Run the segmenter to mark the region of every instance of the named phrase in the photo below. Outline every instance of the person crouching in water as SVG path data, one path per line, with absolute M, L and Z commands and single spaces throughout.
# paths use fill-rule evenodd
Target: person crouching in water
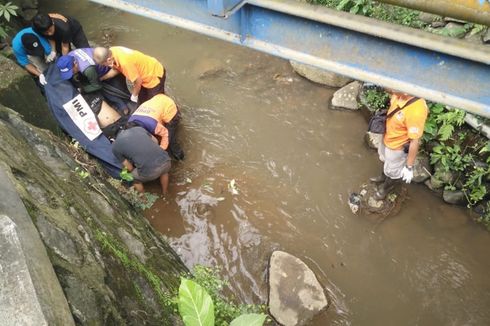
M 162 94 L 157 94 L 149 100 L 141 104 L 131 116 L 128 121 L 128 125 L 138 125 L 144 128 L 149 132 L 156 136 L 160 137 L 160 145 L 162 149 L 166 150 L 177 160 L 184 160 L 184 153 L 176 139 L 176 129 L 181 117 L 180 113 L 174 101 L 169 96 Z
M 171 167 L 171 160 L 167 152 L 162 149 L 154 140 L 154 137 L 142 127 L 137 126 L 122 130 L 117 135 L 115 140 L 112 145 L 112 151 L 115 156 L 132 175 L 134 179 L 134 188 L 140 192 L 144 192 L 144 188 L 143 183 L 159 179 L 163 196 L 167 194 L 169 179 L 168 173 Z
M 375 196 L 376 200 L 383 200 L 394 188 L 401 179 L 407 183 L 410 183 L 413 177 L 413 168 L 419 148 L 419 139 L 423 136 L 425 123 L 428 113 L 428 108 L 424 99 L 420 99 L 399 91 L 388 90 L 391 95 L 390 106 L 387 113 L 388 115 L 396 110 L 396 113 L 386 119 L 386 132 L 383 139 L 380 143 L 378 150 L 380 160 L 384 163 L 382 175 L 369 179 L 373 182 L 380 183 Z

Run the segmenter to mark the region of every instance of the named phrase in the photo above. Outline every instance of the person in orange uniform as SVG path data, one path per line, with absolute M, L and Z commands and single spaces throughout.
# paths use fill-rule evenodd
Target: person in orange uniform
M 155 58 L 144 54 L 139 51 L 120 46 L 115 46 L 110 48 L 97 47 L 94 50 L 93 58 L 96 63 L 110 67 L 112 68 L 108 73 L 100 78 L 101 81 L 111 78 L 120 73 L 124 75 L 129 81 L 133 83 L 133 88 L 131 94 L 131 101 L 140 104 L 150 99 L 157 94 L 164 94 L 164 88 L 166 75 L 163 65 Z
M 160 147 L 165 150 L 177 160 L 184 160 L 184 153 L 176 139 L 176 128 L 181 118 L 180 113 L 174 101 L 169 96 L 162 94 L 158 94 L 147 101 L 141 104 L 131 116 L 128 121 L 128 124 L 135 124 L 144 128 L 149 132 L 156 136 L 160 136 Z
M 390 105 L 388 113 L 398 110 L 394 115 L 387 119 L 386 124 L 386 132 L 383 139 L 378 149 L 379 159 L 384 162 L 383 173 L 379 176 L 369 180 L 380 183 L 375 196 L 378 200 L 384 199 L 394 188 L 397 183 L 401 179 L 407 183 L 410 183 L 413 177 L 413 168 L 419 148 L 419 140 L 422 136 L 424 131 L 425 122 L 428 115 L 428 108 L 424 99 L 419 99 L 405 93 L 390 90 L 391 96 Z

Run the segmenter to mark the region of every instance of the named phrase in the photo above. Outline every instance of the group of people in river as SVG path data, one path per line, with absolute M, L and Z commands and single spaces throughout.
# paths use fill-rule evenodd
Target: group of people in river
M 39 14 L 32 20 L 32 26 L 19 31 L 13 40 L 13 50 L 19 64 L 32 74 L 41 88 L 48 83 L 44 74 L 48 64 L 55 62 L 62 79 L 72 81 L 82 94 L 88 98 L 102 131 L 113 141 L 112 148 L 113 154 L 133 176 L 136 190 L 144 192 L 143 182 L 159 179 L 162 187 L 162 193 L 166 194 L 168 186 L 168 174 L 171 164 L 170 156 L 181 161 L 185 156 L 176 139 L 176 129 L 181 117 L 175 102 L 165 94 L 166 72 L 159 60 L 135 50 L 120 46 L 91 48 L 80 23 L 75 18 L 54 14 Z M 370 179 L 378 184 L 376 195 L 376 199 L 383 200 L 400 180 L 410 183 L 413 177 L 413 168 L 428 111 L 426 101 L 401 92 L 391 91 L 392 97 L 386 120 L 386 130 L 379 148 L 379 158 L 384 162 L 383 171 L 380 176 Z M 127 89 L 126 80 L 133 84 L 128 102 L 115 94 L 114 90 Z M 72 44 L 76 49 L 71 52 Z
M 176 130 L 182 116 L 174 100 L 165 93 L 166 70 L 157 59 L 139 51 L 120 46 L 91 48 L 81 25 L 76 19 L 56 13 L 36 15 L 32 21 L 32 26 L 20 30 L 13 39 L 12 46 L 17 62 L 30 73 L 44 94 L 44 87 L 49 82 L 45 75 L 49 65 L 55 64 L 61 79 L 70 81 L 77 88 L 91 108 L 104 135 L 112 141 L 112 153 L 132 175 L 134 180 L 133 185 L 137 191 L 144 192 L 143 183 L 159 179 L 164 196 L 167 192 L 169 179 L 168 175 L 171 165 L 171 157 L 177 160 L 184 160 L 184 153 L 176 138 Z M 129 93 L 127 82 L 131 85 Z

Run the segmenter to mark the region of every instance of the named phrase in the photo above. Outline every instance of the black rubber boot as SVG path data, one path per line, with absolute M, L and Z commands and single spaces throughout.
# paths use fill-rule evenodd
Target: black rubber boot
M 386 177 L 386 176 L 383 171 L 382 171 L 380 175 L 373 177 L 369 178 L 370 181 L 374 183 L 381 183 L 385 181 Z
M 379 185 L 375 195 L 374 194 L 374 198 L 377 200 L 384 200 L 389 193 L 394 189 L 399 180 L 400 179 L 392 179 L 388 177 L 385 177 L 385 179 L 383 183 Z

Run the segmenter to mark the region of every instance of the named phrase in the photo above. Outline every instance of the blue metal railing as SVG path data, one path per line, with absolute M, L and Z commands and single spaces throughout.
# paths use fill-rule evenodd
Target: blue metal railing
M 400 90 L 430 100 L 461 108 L 478 115 L 490 117 L 490 49 L 481 45 L 472 44 L 374 20 L 369 18 L 352 15 L 294 1 L 282 0 L 127 0 L 91 0 L 96 2 L 117 8 L 248 47 L 331 71 L 357 79 Z

